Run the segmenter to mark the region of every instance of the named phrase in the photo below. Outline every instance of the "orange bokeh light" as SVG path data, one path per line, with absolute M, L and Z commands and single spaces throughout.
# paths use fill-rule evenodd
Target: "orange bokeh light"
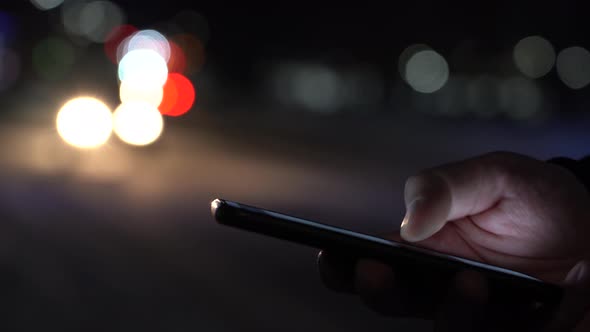
M 172 116 L 179 116 L 188 112 L 192 107 L 195 101 L 196 97 L 194 86 L 187 77 L 179 73 L 170 73 L 164 87 L 163 99 L 158 109 L 163 115 Z
M 135 27 L 127 24 L 115 27 L 108 35 L 105 43 L 104 44 L 104 50 L 106 55 L 112 62 L 116 64 L 118 60 L 117 57 L 117 51 L 119 46 L 125 39 L 133 34 L 139 30 Z

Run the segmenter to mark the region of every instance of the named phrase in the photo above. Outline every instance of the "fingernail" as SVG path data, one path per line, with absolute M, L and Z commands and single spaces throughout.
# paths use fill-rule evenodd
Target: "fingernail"
M 412 242 L 416 241 L 414 239 L 418 237 L 417 230 L 414 225 L 413 221 L 415 216 L 416 209 L 419 204 L 424 199 L 419 197 L 414 200 L 408 204 L 406 213 L 400 227 L 400 234 L 404 240 Z

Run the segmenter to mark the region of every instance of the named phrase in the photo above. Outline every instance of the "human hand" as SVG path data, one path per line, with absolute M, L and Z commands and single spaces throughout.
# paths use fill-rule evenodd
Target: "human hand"
M 548 282 L 561 283 L 575 291 L 567 295 L 554 323 L 561 327 L 577 322 L 583 314 L 583 309 L 574 317 L 567 312 L 576 312 L 573 307 L 585 309 L 580 289 L 590 289 L 588 270 L 582 262 L 579 269 L 572 269 L 576 263 L 590 257 L 590 195 L 579 181 L 567 169 L 513 153 L 493 153 L 479 157 L 427 170 L 409 179 L 405 187 L 405 201 L 407 209 L 400 233 L 389 235 L 392 239 L 413 242 L 418 246 L 503 267 L 532 275 Z M 461 315 L 465 324 L 469 325 L 469 321 L 480 322 L 484 316 L 499 316 L 502 312 L 474 314 L 479 308 L 485 307 L 486 297 L 485 278 L 469 272 L 459 274 L 454 282 L 446 285 L 450 290 L 448 298 L 431 299 L 439 303 L 436 311 L 424 310 L 417 302 L 425 300 L 417 285 L 400 285 L 404 272 L 373 261 L 350 262 L 334 253 L 320 255 L 320 270 L 323 280 L 329 287 L 357 292 L 372 308 L 385 313 L 396 315 L 426 317 L 437 320 L 440 329 L 462 330 L 446 323 L 451 321 L 449 313 L 458 311 L 450 308 L 464 305 Z M 521 322 L 524 327 L 531 322 Z

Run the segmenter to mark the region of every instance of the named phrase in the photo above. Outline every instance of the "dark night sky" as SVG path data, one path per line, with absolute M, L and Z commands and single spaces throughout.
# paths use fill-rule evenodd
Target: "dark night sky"
M 493 57 L 510 53 L 516 42 L 525 36 L 540 35 L 550 40 L 556 50 L 575 45 L 587 47 L 589 18 L 579 3 L 573 0 L 560 1 L 549 4 L 537 1 L 439 1 L 427 0 L 380 3 L 345 3 L 307 1 L 263 3 L 217 1 L 197 2 L 171 0 L 157 2 L 135 1 L 117 2 L 127 14 L 128 22 L 142 28 L 148 28 L 172 18 L 181 10 L 190 9 L 202 14 L 209 22 L 210 38 L 206 48 L 207 56 L 206 70 L 214 70 L 216 76 L 228 90 L 239 91 L 247 95 L 257 95 L 261 79 L 258 65 L 266 66 L 275 62 L 298 60 L 319 62 L 331 65 L 351 65 L 368 64 L 380 71 L 390 81 L 397 79 L 397 60 L 400 53 L 412 43 L 426 43 L 446 56 L 451 54 L 466 41 L 470 42 L 471 55 L 477 65 L 474 69 L 462 63 L 451 63 L 451 71 L 479 74 L 497 74 L 498 68 L 493 67 Z M 2 5 L 2 9 L 13 13 L 21 19 L 20 33 L 16 41 L 25 51 L 48 34 L 47 21 L 59 27 L 59 9 L 46 12 L 37 11 L 28 1 L 12 1 Z M 585 97 L 567 88 L 553 76 L 547 83 L 569 103 Z
M 584 44 L 589 20 L 574 0 L 556 2 L 551 5 L 536 1 L 453 1 L 426 1 L 388 2 L 377 5 L 356 3 L 351 4 L 304 1 L 265 4 L 213 1 L 196 3 L 172 0 L 156 4 L 152 2 L 138 1 L 117 2 L 125 9 L 130 23 L 146 27 L 170 18 L 183 9 L 192 9 L 202 14 L 208 19 L 211 32 L 208 54 L 217 61 L 230 66 L 235 63 L 249 64 L 263 58 L 283 57 L 326 58 L 335 61 L 365 61 L 378 64 L 388 62 L 410 44 L 422 41 L 441 51 L 450 50 L 463 40 L 474 40 L 479 42 L 483 52 L 509 48 L 522 37 L 531 34 L 540 34 L 552 41 L 557 48 L 566 47 L 572 44 Z M 37 11 L 28 1 L 12 1 L 2 5 L 3 9 L 27 19 L 27 23 L 21 28 L 32 33 L 46 33 L 39 20 L 47 19 L 48 15 L 57 14 Z

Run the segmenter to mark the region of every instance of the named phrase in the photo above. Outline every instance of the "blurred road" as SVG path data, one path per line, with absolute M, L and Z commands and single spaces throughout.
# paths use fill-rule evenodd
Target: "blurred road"
M 510 150 L 544 158 L 559 155 L 577 157 L 589 152 L 586 145 L 590 136 L 586 120 L 525 126 L 464 121 L 446 122 L 431 119 L 376 116 L 296 116 L 280 113 L 245 116 L 248 112 L 217 114 L 204 112 L 192 118 L 192 124 L 170 121 L 160 142 L 148 148 L 129 148 L 113 137 L 108 145 L 94 151 L 79 151 L 65 145 L 54 132 L 53 123 L 8 122 L 0 129 L 0 224 L 0 260 L 5 318 L 0 323 L 29 331 L 48 327 L 52 330 L 117 331 L 359 331 L 429 331 L 430 325 L 424 321 L 381 318 L 364 307 L 357 299 L 331 293 L 321 286 L 315 266 L 315 250 L 215 225 L 210 215 L 209 201 L 217 196 L 370 233 L 378 233 L 397 228 L 403 214 L 402 195 L 404 179 L 419 169 L 493 150 Z

